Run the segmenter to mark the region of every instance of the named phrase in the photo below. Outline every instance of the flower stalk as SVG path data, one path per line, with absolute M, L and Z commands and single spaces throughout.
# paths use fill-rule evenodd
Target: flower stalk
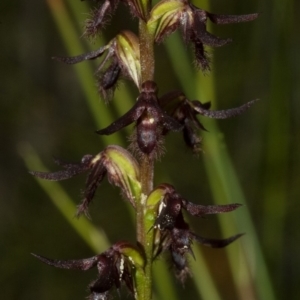
M 171 131 L 182 131 L 185 144 L 195 153 L 200 154 L 202 139 L 197 132 L 206 130 L 197 117 L 200 116 L 218 119 L 224 119 L 241 114 L 256 101 L 251 101 L 235 109 L 216 111 L 210 111 L 210 102 L 203 103 L 198 100 L 190 100 L 179 90 L 172 91 L 160 97 L 158 93 L 158 86 L 154 80 L 155 68 L 154 46 L 176 30 L 180 29 L 185 42 L 191 44 L 194 50 L 197 66 L 203 71 L 210 70 L 210 62 L 207 56 L 205 46 L 220 47 L 229 43 L 231 39 L 222 39 L 209 33 L 206 26 L 207 20 L 220 24 L 236 23 L 250 21 L 256 18 L 257 14 L 238 16 L 216 15 L 196 7 L 189 0 L 162 0 L 153 7 L 150 0 L 104 0 L 99 2 L 85 26 L 84 36 L 91 39 L 95 38 L 110 19 L 121 1 L 126 3 L 134 17 L 138 19 L 139 25 L 138 35 L 125 29 L 121 31 L 105 45 L 91 52 L 71 57 L 54 57 L 55 60 L 68 64 L 76 64 L 87 60 L 102 59 L 96 72 L 98 79 L 98 92 L 108 102 L 112 99 L 119 79 L 124 77 L 134 82 L 138 91 L 137 101 L 129 111 L 105 128 L 95 131 L 101 135 L 111 135 L 132 123 L 136 124 L 128 151 L 117 145 L 109 145 L 96 155 L 86 154 L 79 163 L 68 163 L 58 159 L 54 161 L 63 169 L 55 172 L 44 172 L 30 171 L 32 175 L 43 179 L 55 181 L 68 179 L 84 172 L 88 172 L 82 201 L 77 210 L 77 217 L 84 213 L 88 216 L 88 209 L 100 184 L 106 177 L 110 184 L 118 187 L 126 200 L 130 203 L 136 214 L 136 242 L 119 241 L 102 253 L 87 259 L 63 260 L 55 260 L 34 254 L 36 258 L 51 266 L 67 269 L 78 269 L 84 271 L 96 266 L 98 270 L 98 278 L 89 285 L 90 294 L 89 299 L 110 299 L 110 290 L 114 288 L 119 289 L 123 283 L 136 300 L 152 300 L 152 263 L 161 253 L 168 252 L 177 278 L 183 283 L 190 273 L 187 258 L 188 254 L 195 258 L 191 245 L 195 242 L 213 248 L 223 248 L 243 235 L 239 234 L 223 239 L 205 238 L 191 231 L 182 213 L 183 209 L 193 217 L 201 217 L 205 215 L 231 212 L 241 206 L 237 203 L 222 205 L 200 205 L 185 199 L 170 183 L 162 183 L 154 188 L 154 163 L 162 154 L 164 137 Z
M 136 216 L 137 224 L 137 242 L 143 246 L 146 259 L 145 271 L 144 276 L 141 280 L 140 284 L 144 286 L 143 293 L 141 296 L 141 300 L 150 300 L 152 297 L 152 264 L 153 232 L 149 233 L 146 227 L 145 221 L 146 211 L 146 200 L 153 188 L 154 166 L 154 160 L 152 156 L 146 153 L 141 161 L 140 165 L 141 179 L 141 185 L 142 195 L 139 203 L 137 206 Z M 140 52 L 141 73 L 142 83 L 149 80 L 153 82 L 154 78 L 155 63 L 154 56 L 154 36 L 148 31 L 147 23 L 143 20 L 139 20 L 139 30 Z M 145 4 L 146 12 L 146 17 L 148 20 L 150 4 L 148 0 Z

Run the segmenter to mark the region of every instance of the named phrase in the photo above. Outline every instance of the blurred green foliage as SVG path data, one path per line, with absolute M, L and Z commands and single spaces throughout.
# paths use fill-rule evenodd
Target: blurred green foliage
M 89 68 L 95 71 L 95 64 L 86 62 L 73 68 L 50 60 L 52 55 L 66 55 L 80 51 L 75 41 L 86 51 L 99 45 L 89 43 L 81 38 L 82 30 L 77 18 L 85 19 L 89 2 L 65 1 L 75 33 L 72 49 L 67 49 L 46 2 L 36 0 L 15 2 L 2 0 L 0 6 L 1 53 L 0 57 L 1 117 L 1 129 L 0 185 L 1 196 L 0 227 L 1 242 L 0 253 L 0 286 L 3 299 L 83 299 L 87 295 L 85 287 L 95 276 L 95 270 L 86 273 L 55 269 L 45 266 L 30 256 L 31 252 L 55 258 L 67 259 L 89 257 L 94 253 L 50 201 L 47 195 L 27 172 L 27 168 L 21 157 L 30 144 L 38 152 L 41 159 L 51 171 L 55 169 L 51 156 L 77 162 L 84 154 L 101 152 L 104 140 L 93 132 L 101 126 L 107 125 L 109 119 L 126 112 L 137 96 L 137 92 L 131 83 L 121 84 L 115 100 L 105 106 L 93 88 L 94 83 L 88 79 Z M 171 36 L 166 44 L 157 46 L 156 78 L 162 94 L 173 89 L 183 89 L 189 97 L 205 102 L 212 100 L 213 107 L 221 109 L 237 106 L 257 97 L 262 100 L 246 113 L 236 118 L 218 122 L 224 147 L 230 156 L 241 184 L 270 276 L 275 299 L 299 299 L 300 255 L 299 211 L 300 149 L 299 87 L 300 71 L 299 3 L 295 1 L 264 0 L 260 1 L 210 0 L 210 11 L 215 13 L 238 14 L 261 12 L 259 19 L 251 23 L 210 27 L 220 37 L 233 37 L 234 43 L 213 51 L 213 72 L 209 75 L 213 81 L 213 95 L 206 91 L 205 80 L 192 72 L 193 80 L 181 80 L 182 74 L 189 78 L 193 57 L 189 48 L 182 54 L 176 45 L 178 37 Z M 209 147 L 196 159 L 184 145 L 180 134 L 171 134 L 166 141 L 167 154 L 156 165 L 155 183 L 171 182 L 183 196 L 195 202 L 210 204 L 221 189 L 218 179 L 205 171 L 210 154 Z M 104 230 L 109 240 L 113 242 L 122 239 L 134 240 L 134 225 L 126 203 L 120 199 L 119 191 L 104 182 L 98 190 L 91 211 L 93 225 Z M 213 250 L 200 247 L 222 299 L 253 299 L 266 300 L 256 296 L 257 286 L 247 286 L 237 294 L 234 277 L 241 278 L 239 273 L 232 274 L 226 250 Z M 133 19 L 124 17 L 124 6 L 120 6 L 112 20 L 113 26 L 108 26 L 102 39 L 110 39 L 123 27 L 136 31 L 136 24 Z M 190 219 L 196 232 L 208 237 L 218 237 L 222 235 L 217 217 L 201 220 Z M 64 189 L 75 203 L 79 203 L 85 179 L 84 175 L 61 183 Z M 184 289 L 172 279 L 178 299 L 199 299 L 193 280 L 188 280 Z M 209 133 L 203 133 L 204 144 L 217 129 L 208 120 L 201 118 Z M 127 145 L 126 138 L 112 135 L 105 142 Z M 237 264 L 245 265 L 239 254 L 241 247 L 237 242 L 234 258 Z M 237 222 L 237 232 L 245 232 L 245 223 Z M 231 217 L 242 219 L 242 207 Z M 252 233 L 247 231 L 242 241 L 251 239 Z M 199 258 L 194 265 L 203 268 Z M 198 1 L 194 4 L 205 5 L 207 1 Z M 186 54 L 189 58 L 190 66 L 185 63 Z M 158 298 L 163 291 L 157 290 Z M 174 60 L 178 62 L 177 68 L 173 64 Z M 230 202 L 241 202 L 235 198 Z M 248 251 L 255 254 L 255 248 Z M 74 219 L 78 223 L 86 221 Z M 91 105 L 94 116 L 90 112 Z

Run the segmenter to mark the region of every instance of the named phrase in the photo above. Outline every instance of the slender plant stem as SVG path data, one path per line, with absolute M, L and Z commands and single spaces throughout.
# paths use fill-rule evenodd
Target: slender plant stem
M 145 154 L 141 160 L 140 166 L 141 176 L 142 195 L 137 207 L 137 240 L 144 250 L 146 261 L 145 271 L 143 281 L 141 284 L 143 285 L 141 299 L 144 300 L 150 300 L 152 297 L 152 258 L 153 234 L 148 232 L 149 229 L 145 227 L 146 200 L 148 196 L 153 188 L 154 161 L 151 154 L 147 155 Z M 140 19 L 139 24 L 140 57 L 141 71 L 141 82 L 154 79 L 154 38 L 148 31 L 146 23 Z M 149 3 L 143 3 L 142 4 L 147 12 L 146 17 L 149 13 Z
M 153 181 L 154 165 L 153 160 L 150 156 L 146 155 L 141 159 L 140 165 L 141 173 L 142 196 L 142 198 L 139 203 L 137 211 L 137 238 L 138 242 L 144 245 L 144 242 L 146 239 L 147 232 L 145 232 L 144 223 L 144 212 L 146 196 L 150 193 L 153 188 Z
M 154 78 L 154 39 L 153 35 L 149 33 L 146 23 L 142 20 L 140 20 L 139 23 L 139 30 L 140 50 L 140 54 L 141 72 L 142 82 L 144 82 L 148 80 L 153 80 Z

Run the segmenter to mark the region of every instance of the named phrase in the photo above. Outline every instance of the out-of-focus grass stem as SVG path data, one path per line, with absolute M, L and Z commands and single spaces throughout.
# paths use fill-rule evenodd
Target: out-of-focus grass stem
M 287 59 L 290 48 L 290 33 L 292 29 L 293 19 L 293 1 L 288 1 L 284 2 L 276 0 L 273 5 L 272 16 L 272 32 L 270 36 L 270 42 L 274 50 L 270 57 L 270 92 L 268 96 L 268 103 L 269 105 L 266 123 L 265 166 L 264 173 L 264 192 L 263 190 L 264 208 L 263 239 L 269 255 L 277 270 L 275 278 L 278 283 L 282 281 L 280 270 L 282 266 L 278 265 L 283 261 L 278 258 L 283 256 L 284 238 L 284 228 L 287 212 L 289 173 L 289 164 L 290 142 L 289 138 L 290 124 L 290 112 L 289 101 L 292 96 L 292 87 L 293 79 L 291 76 L 291 67 Z M 273 237 L 275 232 L 276 238 Z

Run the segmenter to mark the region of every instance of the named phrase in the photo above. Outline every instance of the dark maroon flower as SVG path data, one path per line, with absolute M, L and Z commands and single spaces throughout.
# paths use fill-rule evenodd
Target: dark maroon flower
M 43 179 L 57 181 L 68 179 L 84 172 L 89 171 L 84 192 L 83 193 L 84 198 L 81 204 L 78 206 L 77 215 L 78 216 L 84 213 L 88 216 L 88 207 L 94 196 L 97 188 L 100 185 L 106 174 L 110 183 L 120 187 L 123 193 L 133 206 L 135 208 L 135 197 L 133 194 L 131 186 L 133 182 L 138 182 L 139 178 L 139 169 L 138 164 L 131 154 L 121 147 L 114 145 L 110 145 L 97 155 L 84 155 L 80 163 L 65 163 L 55 158 L 56 163 L 64 168 L 64 170 L 53 172 L 44 172 L 30 171 L 30 174 Z M 126 164 L 123 163 L 125 160 Z
M 139 51 L 139 41 L 136 35 L 129 31 L 122 31 L 106 45 L 96 50 L 73 57 L 52 57 L 56 60 L 68 64 L 75 64 L 83 61 L 96 59 L 102 57 L 105 53 L 105 55 L 96 72 L 98 76 L 98 90 L 104 99 L 108 100 L 112 99 L 114 91 L 117 85 L 117 82 L 120 77 L 130 78 L 140 89 L 141 81 Z
M 252 21 L 258 17 L 257 13 L 245 15 L 219 15 L 210 13 L 191 4 L 190 1 L 184 0 L 176 0 L 176 9 L 170 10 L 168 5 L 173 0 L 163 0 L 153 7 L 150 20 L 148 21 L 149 26 L 158 22 L 157 29 L 155 33 L 155 38 L 157 42 L 161 42 L 165 37 L 172 33 L 180 27 L 184 39 L 187 43 L 191 42 L 194 47 L 195 55 L 197 64 L 204 70 L 209 70 L 209 61 L 207 57 L 204 45 L 215 47 L 223 46 L 231 42 L 231 39 L 222 39 L 212 34 L 207 31 L 207 20 L 209 19 L 216 24 L 229 24 Z
M 239 107 L 225 110 L 210 110 L 210 102 L 202 103 L 197 100 L 190 101 L 186 97 L 182 92 L 178 91 L 174 91 L 164 95 L 159 99 L 159 103 L 162 108 L 166 109 L 169 114 L 181 124 L 183 125 L 183 136 L 186 143 L 188 147 L 192 149 L 194 153 L 198 153 L 201 149 L 201 144 L 202 138 L 198 136 L 197 131 L 200 130 L 206 130 L 202 123 L 198 120 L 197 115 L 201 115 L 207 117 L 217 119 L 224 119 L 234 117 L 243 113 L 254 104 L 257 100 L 253 100 L 246 103 Z
M 134 294 L 134 289 L 133 272 L 137 266 L 133 257 L 126 255 L 127 252 L 134 254 L 136 257 L 140 257 L 139 250 L 135 247 L 126 242 L 119 242 L 101 254 L 86 259 L 72 260 L 55 260 L 46 258 L 36 254 L 31 254 L 46 264 L 57 268 L 75 270 L 80 270 L 84 271 L 89 270 L 94 267 L 97 267 L 98 271 L 98 278 L 89 285 L 90 295 L 89 299 L 93 300 L 96 299 L 107 300 L 109 296 L 109 291 L 114 287 L 118 289 L 121 287 L 121 283 L 125 283 L 130 292 Z
M 98 134 L 109 135 L 123 128 L 136 121 L 136 141 L 139 149 L 142 153 L 147 154 L 156 153 L 160 140 L 162 130 L 175 131 L 182 129 L 182 125 L 178 123 L 175 119 L 171 117 L 162 110 L 158 103 L 156 82 L 151 81 L 147 81 L 142 84 L 142 90 L 135 105 L 124 115 L 112 124 L 105 128 L 97 131 Z
M 157 188 L 165 189 L 165 194 L 159 205 L 157 218 L 154 227 L 160 231 L 161 235 L 160 242 L 156 249 L 155 256 L 158 256 L 162 251 L 169 250 L 171 254 L 172 261 L 176 270 L 177 277 L 183 282 L 188 274 L 189 273 L 185 254 L 189 253 L 194 256 L 191 247 L 193 240 L 203 245 L 215 248 L 221 248 L 227 246 L 241 236 L 243 234 L 239 234 L 225 239 L 210 239 L 202 237 L 190 231 L 189 226 L 185 221 L 183 217 L 182 210 L 185 210 L 193 216 L 201 217 L 208 214 L 215 214 L 233 211 L 242 205 L 238 204 L 218 205 L 199 205 L 188 201 L 178 194 L 172 185 L 166 184 L 162 184 Z

